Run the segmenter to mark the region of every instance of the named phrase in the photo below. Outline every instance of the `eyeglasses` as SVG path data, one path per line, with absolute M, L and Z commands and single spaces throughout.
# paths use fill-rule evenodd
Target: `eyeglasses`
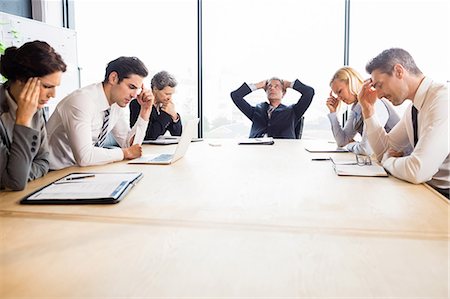
M 368 165 L 372 165 L 372 162 L 370 156 L 365 155 L 361 155 L 355 154 L 356 158 L 356 161 L 357 165 L 361 166 Z
M 354 165 L 363 166 L 372 165 L 372 161 L 370 157 L 370 156 L 365 155 L 355 154 L 355 158 L 356 162 L 348 161 L 334 161 L 330 156 L 330 161 L 332 162 L 334 167 L 337 165 Z

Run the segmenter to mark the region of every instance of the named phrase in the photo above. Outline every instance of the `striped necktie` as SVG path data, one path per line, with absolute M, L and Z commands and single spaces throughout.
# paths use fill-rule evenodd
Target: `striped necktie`
M 276 108 L 272 106 L 269 106 L 269 109 L 267 111 L 268 117 L 270 120 L 272 113 Z
M 98 139 L 97 143 L 94 145 L 98 147 L 103 147 L 106 140 L 107 135 L 108 131 L 109 120 L 110 112 L 110 108 L 108 108 L 108 109 L 104 111 L 104 118 L 103 123 Z
M 414 147 L 415 147 L 418 141 L 418 126 L 417 117 L 418 111 L 414 105 L 412 107 L 412 121 L 414 136 Z

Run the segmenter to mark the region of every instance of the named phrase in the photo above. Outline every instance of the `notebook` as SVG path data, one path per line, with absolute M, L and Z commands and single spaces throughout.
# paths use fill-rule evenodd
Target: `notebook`
M 72 173 L 47 185 L 28 195 L 19 202 L 22 204 L 105 204 L 116 203 L 123 199 L 133 186 L 142 178 L 143 174 L 139 172 L 79 172 Z
M 360 159 L 352 160 L 346 160 L 336 161 L 331 158 L 330 159 L 333 165 L 333 167 L 337 175 L 342 176 L 355 176 L 378 177 L 386 177 L 389 175 L 384 168 L 377 162 L 371 161 L 370 157 L 366 157 L 364 161 Z
M 164 145 L 178 144 L 180 137 L 178 136 L 160 136 L 155 140 L 145 140 L 141 143 L 145 144 Z M 204 139 L 200 138 L 194 138 L 190 141 L 192 142 L 196 142 L 201 141 Z
M 337 175 L 342 176 L 357 176 L 378 177 L 388 177 L 387 173 L 383 167 L 377 164 L 367 165 L 361 166 L 353 164 L 343 164 L 339 165 L 334 165 L 334 168 Z
M 159 164 L 166 165 L 171 164 L 175 162 L 184 156 L 192 140 L 196 134 L 197 130 L 197 126 L 199 119 L 189 120 L 185 126 L 184 126 L 182 134 L 178 142 L 174 153 L 166 153 L 150 155 L 144 155 L 141 157 L 132 160 L 127 163 L 132 164 Z

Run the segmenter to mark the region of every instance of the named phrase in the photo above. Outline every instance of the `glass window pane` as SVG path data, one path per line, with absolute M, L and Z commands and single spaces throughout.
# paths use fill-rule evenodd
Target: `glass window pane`
M 417 65 L 425 75 L 430 77 L 437 81 L 445 82 L 450 79 L 450 41 L 449 20 L 450 2 L 446 0 L 422 1 L 390 0 L 351 0 L 350 63 L 365 77 L 369 77 L 365 70 L 366 63 L 384 50 L 393 47 L 398 47 L 407 50 L 413 57 Z M 410 102 L 405 102 L 402 106 L 397 108 L 401 114 Z
M 117 1 L 95 0 L 76 0 L 75 5 L 75 23 L 77 34 L 79 64 L 81 68 L 81 86 L 103 81 L 107 62 L 121 56 L 135 56 L 141 59 L 149 69 L 149 75 L 143 83 L 150 89 L 150 81 L 153 75 L 161 70 L 165 70 L 174 75 L 178 82 L 175 93 L 173 97 L 176 108 L 182 118 L 197 116 L 198 107 L 197 102 L 197 0 L 141 0 Z
M 230 97 L 230 92 L 238 88 L 243 82 L 256 83 L 274 76 L 291 81 L 297 78 L 304 83 L 314 88 L 316 92 L 312 103 L 305 115 L 305 125 L 302 138 L 315 137 L 332 138 L 325 101 L 329 92 L 329 81 L 334 72 L 343 65 L 344 15 L 344 1 L 325 0 L 317 1 L 279 0 L 275 1 L 263 0 L 254 1 L 244 0 L 203 0 L 203 24 L 204 132 L 206 137 L 248 137 L 251 123 L 236 107 Z M 252 105 L 267 100 L 266 95 L 261 89 L 245 97 Z M 287 105 L 295 103 L 299 97 L 297 92 L 288 90 L 282 102 Z

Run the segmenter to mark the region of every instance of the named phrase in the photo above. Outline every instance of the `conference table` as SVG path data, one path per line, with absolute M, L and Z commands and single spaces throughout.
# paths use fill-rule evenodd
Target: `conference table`
M 232 139 L 205 140 L 191 144 L 185 156 L 172 165 L 131 165 L 126 161 L 91 167 L 74 167 L 52 172 L 30 183 L 23 192 L 0 192 L 0 298 L 262 298 L 449 298 L 449 205 L 447 200 L 424 184 L 414 185 L 392 177 L 365 177 L 337 176 L 330 161 L 311 161 L 318 155 L 341 157 L 351 153 L 312 154 L 304 149 L 309 140 L 275 140 L 275 145 L 239 145 Z M 107 172 L 138 171 L 145 175 L 118 204 L 75 205 L 20 205 L 20 198 L 70 173 L 79 172 Z M 173 151 L 175 146 L 143 145 L 145 154 Z

